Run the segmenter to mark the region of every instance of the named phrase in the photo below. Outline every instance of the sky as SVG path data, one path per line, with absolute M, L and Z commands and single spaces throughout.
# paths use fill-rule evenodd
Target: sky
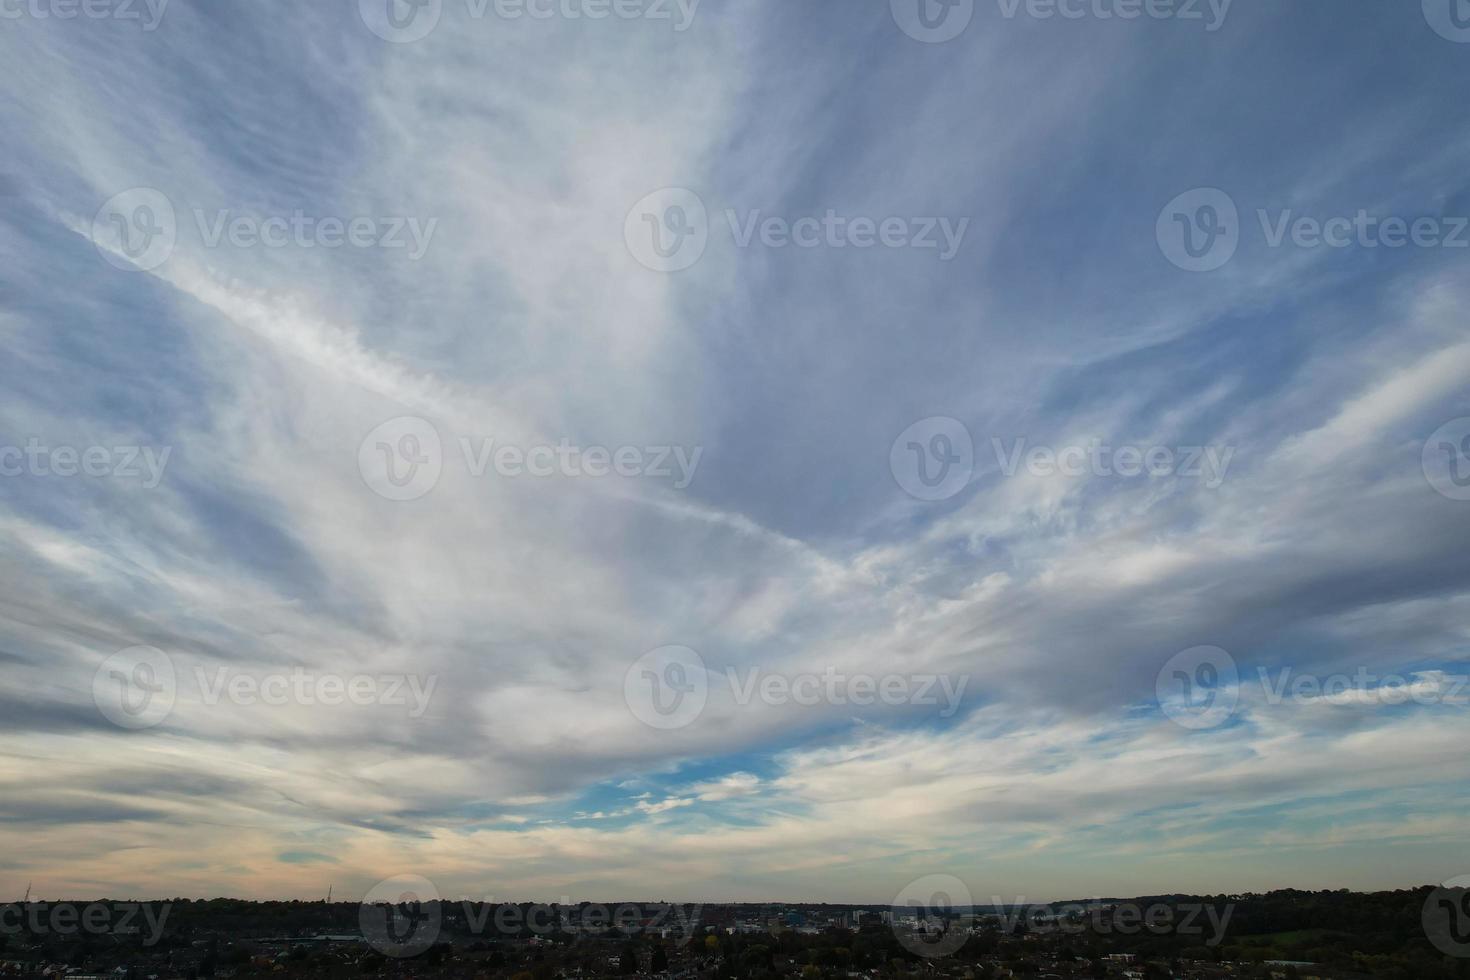
M 1465 746 L 1470 688 L 1470 176 L 1470 24 L 1457 2 L 1018 0 L 527 0 L 0 1 L 0 743 L 0 892 L 55 898 L 353 898 L 393 875 L 423 875 L 444 895 L 504 900 L 885 902 L 932 874 L 957 877 L 978 901 L 1424 885 L 1470 872 Z

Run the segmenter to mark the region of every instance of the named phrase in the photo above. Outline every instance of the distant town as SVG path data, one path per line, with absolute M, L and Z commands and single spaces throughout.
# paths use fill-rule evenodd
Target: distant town
M 635 977 L 647 980 L 819 980 L 1139 978 L 1237 978 L 1438 980 L 1470 978 L 1470 959 L 1445 944 L 1462 940 L 1459 920 L 1449 921 L 1450 937 L 1436 935 L 1435 910 L 1457 915 L 1463 892 L 1446 903 L 1436 889 L 1376 893 L 1279 891 L 1262 894 L 1159 897 L 945 908 L 816 904 L 520 904 L 467 901 L 255 902 L 227 899 L 75 902 L 23 900 L 0 906 L 0 977 L 34 980 L 245 980 L 257 977 L 320 977 L 465 978 L 469 980 L 577 980 L 596 977 Z

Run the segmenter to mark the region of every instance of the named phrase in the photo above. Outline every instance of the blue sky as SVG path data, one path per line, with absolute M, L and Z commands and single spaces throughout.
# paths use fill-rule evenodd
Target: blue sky
M 1470 608 L 1470 501 L 1455 478 L 1470 451 L 1470 334 L 1466 334 L 1470 41 L 1440 1 L 1198 4 L 1202 16 L 1113 16 L 1128 0 L 1045 6 L 978 0 L 948 10 L 953 38 L 934 44 L 914 25 L 918 1 L 622 3 L 627 16 L 587 17 L 588 0 L 532 5 L 550 16 L 510 18 L 469 0 L 221 4 L 107 4 L 65 20 L 58 0 L 0 1 L 0 175 L 0 465 L 0 723 L 0 889 L 70 897 L 351 895 L 395 873 L 427 875 L 445 894 L 525 898 L 885 901 L 925 874 L 957 874 L 979 900 L 1421 884 L 1464 872 Z M 955 704 L 738 696 L 741 682 L 830 676 L 949 681 Z M 425 697 L 342 705 L 209 694 L 231 679 L 405 678 Z M 1216 459 L 1218 476 L 1006 463 L 1015 446 L 1059 454 L 1093 445 Z M 474 471 L 502 447 L 629 447 L 638 475 Z M 104 703 L 114 668 L 136 683 L 137 648 L 162 652 L 171 708 L 145 725 L 118 724 Z M 646 654 L 672 646 L 677 654 L 703 710 L 663 728 L 639 700 Z M 919 454 L 967 442 L 958 481 L 930 494 L 904 465 L 911 430 Z M 1196 272 L 1170 231 L 1224 200 L 1229 229 Z M 671 272 L 639 236 L 678 218 L 704 246 Z M 803 248 L 739 230 L 831 215 L 848 229 Z M 1165 695 L 1179 662 L 1229 703 L 1217 717 Z M 1303 225 L 1362 214 L 1377 224 L 1324 245 Z M 906 245 L 858 244 L 853 222 L 896 219 Z M 99 475 L 63 475 L 56 449 L 101 450 Z M 1273 697 L 1272 684 L 1351 677 L 1346 688 Z M 1384 244 L 1389 219 L 1423 224 L 1422 241 Z M 381 447 L 412 476 L 406 492 L 375 464 Z M 1385 704 L 1383 679 L 1402 678 L 1419 697 Z

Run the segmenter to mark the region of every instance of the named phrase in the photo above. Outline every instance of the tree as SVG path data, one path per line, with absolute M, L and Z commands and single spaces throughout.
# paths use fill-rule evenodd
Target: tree
M 622 950 L 619 967 L 620 975 L 632 975 L 638 973 L 638 965 L 636 949 L 630 941 L 624 945 Z
M 656 974 L 667 972 L 669 968 L 669 963 L 667 954 L 662 944 L 656 944 L 653 950 L 650 966 L 650 972 Z

